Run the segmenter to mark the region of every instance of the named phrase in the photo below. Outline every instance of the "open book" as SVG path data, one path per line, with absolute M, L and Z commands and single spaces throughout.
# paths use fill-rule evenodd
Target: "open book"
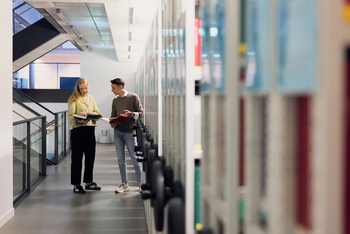
M 101 118 L 101 120 L 107 123 L 112 124 L 116 123 L 118 125 L 127 120 L 131 118 L 131 117 L 122 116 L 118 116 L 118 117 L 105 118 Z
M 82 116 L 77 114 L 73 114 L 73 117 L 77 118 L 75 119 L 79 119 L 81 120 L 89 118 L 94 119 L 98 119 L 102 118 L 102 116 L 95 113 L 88 113 L 84 116 Z

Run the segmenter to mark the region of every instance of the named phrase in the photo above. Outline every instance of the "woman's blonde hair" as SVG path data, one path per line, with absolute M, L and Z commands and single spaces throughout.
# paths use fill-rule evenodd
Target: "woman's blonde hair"
M 80 78 L 76 83 L 75 88 L 72 94 L 68 100 L 68 105 L 69 105 L 78 100 L 81 95 L 79 88 L 79 85 L 84 84 L 88 86 L 89 86 L 89 85 L 88 81 L 84 78 Z

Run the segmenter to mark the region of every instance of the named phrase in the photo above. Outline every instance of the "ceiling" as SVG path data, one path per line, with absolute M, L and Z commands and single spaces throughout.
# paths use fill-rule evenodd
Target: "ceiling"
M 66 33 L 67 40 L 74 42 L 85 51 L 115 50 L 118 58 L 118 62 L 138 62 L 142 53 L 156 10 L 158 0 L 86 0 L 57 0 L 53 1 L 39 0 L 26 0 L 27 3 L 38 9 L 42 12 L 42 8 L 63 28 Z M 131 33 L 131 40 L 128 39 Z

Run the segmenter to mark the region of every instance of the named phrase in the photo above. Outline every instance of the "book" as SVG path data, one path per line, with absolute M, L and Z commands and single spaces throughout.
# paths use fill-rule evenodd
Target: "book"
M 116 123 L 118 125 L 127 120 L 131 118 L 132 117 L 121 116 L 121 115 L 117 117 L 105 118 L 101 118 L 101 120 L 107 123 L 112 124 Z
M 77 119 L 84 120 L 88 118 L 94 119 L 98 119 L 102 118 L 102 116 L 95 113 L 87 113 L 86 115 L 82 116 L 77 114 L 73 114 L 73 118 L 74 117 Z

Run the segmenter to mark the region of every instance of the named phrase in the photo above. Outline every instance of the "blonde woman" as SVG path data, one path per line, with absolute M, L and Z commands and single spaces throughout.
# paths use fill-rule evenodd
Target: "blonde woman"
M 93 180 L 93 170 L 95 158 L 96 143 L 95 136 L 95 131 L 96 121 L 89 118 L 85 120 L 80 120 L 73 117 L 73 114 L 84 115 L 87 113 L 93 113 L 100 114 L 100 112 L 93 97 L 88 94 L 89 88 L 89 84 L 85 78 L 80 78 L 77 82 L 73 93 L 68 101 L 68 117 L 71 136 L 72 153 L 71 154 L 72 161 L 71 162 L 71 184 L 74 185 L 73 192 L 80 194 L 85 194 L 86 192 L 81 185 L 82 159 L 85 153 L 85 166 L 83 182 L 86 183 L 85 188 L 87 190 L 102 190 Z

